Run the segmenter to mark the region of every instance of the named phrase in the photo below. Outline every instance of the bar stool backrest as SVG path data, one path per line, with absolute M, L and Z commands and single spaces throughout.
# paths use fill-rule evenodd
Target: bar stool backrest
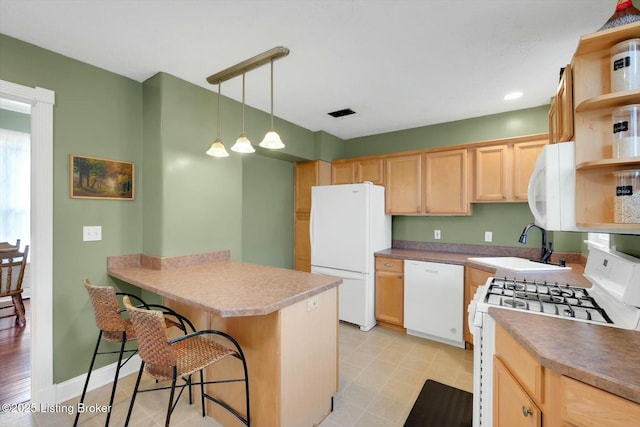
M 138 347 L 139 355 L 146 364 L 151 365 L 157 368 L 162 367 L 166 368 L 176 366 L 177 358 L 169 341 L 163 313 L 156 310 L 149 310 L 133 307 L 129 298 L 125 295 L 123 302 L 128 312 L 138 340 Z
M 120 312 L 115 290 L 112 286 L 98 286 L 91 284 L 86 278 L 83 283 L 88 292 L 93 308 L 97 327 L 102 331 L 117 332 L 122 332 L 126 330 L 126 325 Z

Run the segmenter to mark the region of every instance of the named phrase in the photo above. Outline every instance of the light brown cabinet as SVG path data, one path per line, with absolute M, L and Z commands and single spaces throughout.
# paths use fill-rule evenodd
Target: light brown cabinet
M 310 214 L 311 208 L 311 187 L 315 185 L 328 185 L 331 181 L 331 164 L 323 161 L 297 162 L 294 167 L 294 269 L 309 272 L 311 264 L 310 255 L 311 255 L 309 229 Z
M 640 419 L 640 406 L 636 403 L 581 382 L 565 376 L 561 376 L 559 387 L 561 397 L 560 402 L 560 415 L 565 425 L 580 426 L 595 426 L 624 427 L 636 425 Z
M 493 407 L 494 418 L 493 427 L 542 427 L 542 412 L 535 403 L 524 390 L 499 358 L 494 357 L 494 409 Z
M 423 195 L 423 157 L 421 153 L 414 153 L 416 154 L 390 156 L 385 159 L 384 170 L 385 168 L 385 188 L 386 210 L 387 214 L 415 215 L 423 213 L 422 199 Z
M 479 147 L 475 149 L 475 168 L 474 173 L 475 183 L 474 202 L 527 202 L 527 188 L 536 160 L 543 148 L 548 142 L 547 138 L 538 138 L 531 140 Z
M 394 215 L 469 215 L 471 210 L 468 195 L 468 182 L 467 149 L 433 151 L 389 156 L 385 160 L 386 213 Z
M 473 347 L 473 336 L 470 331 L 466 317 L 467 312 L 466 310 L 474 296 L 478 288 L 486 283 L 489 278 L 494 276 L 494 273 L 478 269 L 471 267 L 465 266 L 464 295 L 464 304 L 465 310 L 463 311 L 464 319 L 463 317 L 464 333 L 464 338 L 467 348 Z
M 541 408 L 544 403 L 544 385 L 543 378 L 544 372 L 542 366 L 510 335 L 500 326 L 496 324 L 496 343 L 494 361 L 494 377 L 493 410 L 495 427 L 515 427 L 522 426 L 533 427 L 542 425 L 542 412 Z M 551 421 L 550 426 L 555 424 Z
M 471 210 L 468 196 L 467 149 L 458 149 L 433 152 L 426 152 L 425 158 L 424 213 L 432 215 L 442 214 L 447 215 L 455 214 L 462 215 L 469 215 Z
M 367 158 L 352 160 L 340 160 L 332 162 L 331 180 L 331 184 L 344 184 L 361 183 L 367 181 L 371 182 L 376 185 L 384 185 L 384 163 L 382 157 Z
M 551 103 L 549 114 L 549 138 L 551 143 L 569 141 L 572 139 L 574 133 L 573 126 L 573 88 L 572 69 L 571 64 L 568 64 L 563 71 L 556 94 Z
M 593 427 L 597 426 L 620 427 L 635 425 L 640 417 L 640 404 L 634 402 L 574 379 L 542 366 L 502 326 L 496 325 L 495 355 L 493 360 L 494 374 L 493 412 L 494 426 L 534 426 Z
M 640 159 L 636 157 L 630 158 L 613 158 L 612 112 L 616 109 L 627 105 L 640 103 L 640 89 L 611 92 L 610 48 L 619 42 L 637 37 L 640 32 L 640 23 L 636 22 L 581 37 L 572 61 L 573 73 L 575 149 L 576 161 L 576 222 L 578 227 L 597 228 L 614 232 L 640 234 L 640 227 L 636 224 L 620 224 L 614 222 L 614 202 L 616 186 L 613 172 L 631 169 L 640 169 Z
M 404 279 L 403 270 L 404 264 L 402 259 L 398 259 L 381 257 L 376 257 L 376 270 L 375 281 L 376 285 L 375 298 L 375 317 L 379 326 L 404 331 Z

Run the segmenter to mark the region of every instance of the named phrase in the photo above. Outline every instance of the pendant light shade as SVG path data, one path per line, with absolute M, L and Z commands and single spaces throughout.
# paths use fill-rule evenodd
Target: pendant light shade
M 226 149 L 219 136 L 220 132 L 220 87 L 222 83 L 218 82 L 218 87 L 217 110 L 217 134 L 216 138 L 209 149 L 205 153 L 209 155 L 215 157 L 228 157 L 229 155 Z
M 259 145 L 264 148 L 273 149 L 281 149 L 285 147 L 279 135 L 275 130 L 273 120 L 273 58 L 270 62 L 271 72 L 270 84 L 271 92 L 271 126 L 264 138 Z
M 242 133 L 231 148 L 231 150 L 236 152 L 243 153 L 254 153 L 255 151 L 250 141 L 245 134 L 245 74 L 243 71 L 242 78 Z
M 229 155 L 224 145 L 220 139 L 216 138 L 209 149 L 206 151 L 206 155 L 207 154 L 214 157 L 228 157 Z
M 259 145 L 264 148 L 273 149 L 280 149 L 285 147 L 280 137 L 274 128 L 273 103 L 273 61 L 286 56 L 289 54 L 289 49 L 282 46 L 278 46 L 232 66 L 226 69 L 207 77 L 207 82 L 219 85 L 218 92 L 218 107 L 219 107 L 220 89 L 220 83 L 238 76 L 242 75 L 242 132 L 230 150 L 241 153 L 254 153 L 255 149 L 245 134 L 245 74 L 254 69 L 270 63 L 271 69 L 271 77 L 270 81 L 271 95 L 271 125 L 263 140 Z M 218 157 L 225 157 L 229 155 L 226 150 L 219 136 L 219 108 L 218 109 L 218 135 L 207 152 L 207 154 Z

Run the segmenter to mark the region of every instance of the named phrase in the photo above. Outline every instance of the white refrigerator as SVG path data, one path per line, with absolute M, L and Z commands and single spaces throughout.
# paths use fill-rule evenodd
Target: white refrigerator
M 317 186 L 312 187 L 312 196 L 310 230 L 312 273 L 325 274 L 340 277 L 343 281 L 339 288 L 339 319 L 360 326 L 360 330 L 367 331 L 375 326 L 375 267 L 374 252 L 391 247 L 391 216 L 385 214 L 384 187 L 367 183 L 356 184 Z

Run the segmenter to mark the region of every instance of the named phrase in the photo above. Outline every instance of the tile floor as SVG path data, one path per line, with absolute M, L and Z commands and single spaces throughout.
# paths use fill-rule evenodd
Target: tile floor
M 366 333 L 352 326 L 341 324 L 339 341 L 340 351 L 340 391 L 334 396 L 334 411 L 322 422 L 321 427 L 353 426 L 382 427 L 402 426 L 425 380 L 432 379 L 468 391 L 472 390 L 473 355 L 470 351 L 406 335 L 377 327 Z M 132 419 L 131 426 L 153 427 L 163 425 L 168 392 L 142 393 L 137 399 Z M 55 412 L 33 414 L 12 412 L 0 414 L 0 426 L 23 426 L 40 427 L 72 425 L 75 414 Z M 210 418 L 201 418 L 200 403 L 189 406 L 185 395 L 181 398 L 186 401 L 178 405 L 172 417 L 172 426 L 181 427 L 220 426 Z M 110 426 L 123 426 L 129 404 L 130 393 L 134 385 L 136 375 L 131 375 L 120 380 L 111 419 Z M 87 405 L 108 402 L 111 386 L 107 385 L 89 393 L 85 401 Z M 81 414 L 79 425 L 90 427 L 104 426 L 104 414 Z M 79 399 L 73 399 L 63 405 L 72 405 Z

